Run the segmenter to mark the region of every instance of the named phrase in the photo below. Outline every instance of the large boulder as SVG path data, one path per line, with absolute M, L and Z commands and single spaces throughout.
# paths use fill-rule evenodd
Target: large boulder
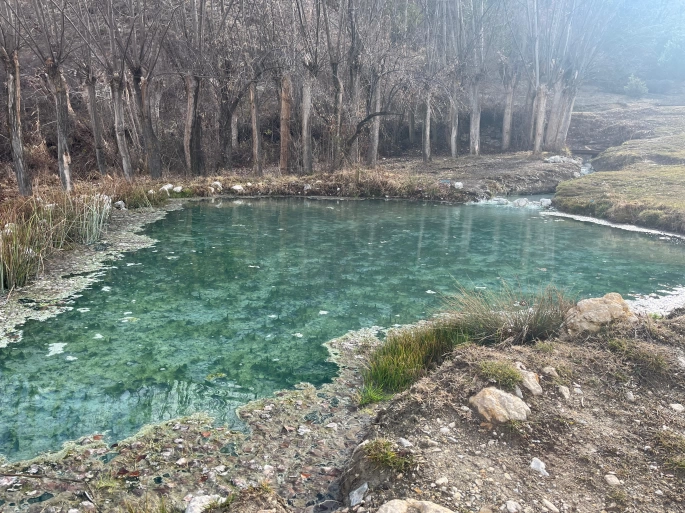
M 454 513 L 453 511 L 439 505 L 426 501 L 419 501 L 412 499 L 399 500 L 397 499 L 386 503 L 378 509 L 377 513 Z
M 505 423 L 512 420 L 521 421 L 527 420 L 527 416 L 532 412 L 524 401 L 517 397 L 494 387 L 489 387 L 482 390 L 476 395 L 470 398 L 469 403 L 477 409 L 479 414 L 488 422 Z
M 574 307 L 567 312 L 565 319 L 565 324 L 569 335 L 574 336 L 583 333 L 596 333 L 604 326 L 619 321 L 628 321 L 633 322 L 638 320 L 620 294 L 616 293 L 610 293 L 601 298 L 593 298 L 582 300 Z

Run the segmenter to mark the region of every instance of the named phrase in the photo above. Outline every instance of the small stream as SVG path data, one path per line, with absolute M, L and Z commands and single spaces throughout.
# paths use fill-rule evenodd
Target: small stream
M 534 288 L 552 282 L 581 298 L 613 291 L 628 295 L 661 294 L 685 285 L 685 245 L 677 240 L 542 215 L 538 209 L 492 205 L 446 205 L 400 201 L 350 201 L 289 198 L 196 201 L 147 227 L 145 233 L 159 241 L 156 245 L 127 255 L 103 272 L 99 282 L 70 301 L 68 311 L 45 322 L 30 321 L 23 327 L 22 340 L 0 350 L 0 453 L 12 460 L 29 458 L 41 452 L 59 449 L 64 441 L 99 431 L 114 442 L 135 433 L 143 425 L 205 410 L 219 422 L 240 430 L 235 407 L 304 381 L 317 385 L 331 380 L 336 371 L 322 343 L 348 331 L 373 326 L 393 326 L 428 317 L 443 308 L 443 296 L 461 286 L 483 288 L 498 287 L 502 280 Z

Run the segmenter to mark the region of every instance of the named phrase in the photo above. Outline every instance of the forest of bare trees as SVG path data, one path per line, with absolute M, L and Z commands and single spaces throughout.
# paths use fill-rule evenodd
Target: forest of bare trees
M 658 63 L 635 60 L 622 53 L 631 46 L 621 40 L 641 41 L 647 55 L 684 54 L 683 1 L 607 0 L 0 0 L 0 56 L 4 65 L 5 137 L 0 145 L 2 162 L 12 167 L 21 195 L 31 194 L 32 175 L 44 167 L 58 174 L 64 189 L 71 190 L 74 175 L 118 174 L 131 181 L 138 174 L 160 179 L 165 172 L 201 175 L 240 166 L 260 175 L 267 166 L 285 173 L 309 174 L 354 165 L 376 166 L 380 155 L 421 154 L 426 162 L 437 152 L 454 157 L 486 151 L 561 151 L 564 147 L 579 86 L 607 69 L 621 80 L 633 72 L 659 73 Z M 485 120 L 491 133 L 486 144 L 483 137 Z M 624 69 L 608 63 L 623 58 Z M 671 66 L 664 76 L 678 75 Z

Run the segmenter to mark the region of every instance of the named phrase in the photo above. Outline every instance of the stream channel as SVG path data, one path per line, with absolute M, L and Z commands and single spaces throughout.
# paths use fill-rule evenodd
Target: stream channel
M 235 407 L 303 381 L 318 385 L 331 380 L 337 371 L 322 343 L 349 331 L 372 326 L 390 327 L 427 318 L 444 308 L 444 297 L 459 288 L 498 288 L 504 279 L 510 286 L 541 287 L 551 282 L 580 298 L 618 292 L 624 295 L 663 293 L 685 285 L 685 245 L 678 239 L 620 230 L 546 215 L 538 209 L 491 205 L 448 205 L 402 201 L 287 199 L 251 199 L 192 202 L 146 228 L 144 233 L 159 241 L 152 247 L 129 253 L 101 272 L 99 281 L 70 300 L 67 311 L 47 321 L 29 321 L 22 327 L 22 339 L 0 350 L 0 454 L 12 461 L 59 449 L 63 442 L 93 433 L 105 433 L 110 442 L 125 438 L 146 425 L 204 410 L 219 422 L 240 430 Z

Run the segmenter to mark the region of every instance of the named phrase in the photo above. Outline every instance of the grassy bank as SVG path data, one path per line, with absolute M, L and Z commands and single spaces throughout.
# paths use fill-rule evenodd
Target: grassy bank
M 685 134 L 681 134 L 650 139 L 644 139 L 632 140 L 615 147 L 609 148 L 592 161 L 593 167 L 599 171 L 611 171 L 620 170 L 635 165 L 647 166 L 651 164 L 666 165 L 685 165 Z
M 641 164 L 620 171 L 595 173 L 573 181 L 563 183 L 558 186 L 554 204 L 560 211 L 580 215 L 585 215 L 603 219 L 618 223 L 625 223 L 685 234 L 685 166 L 661 166 Z
M 470 291 L 463 289 L 447 300 L 448 314 L 441 319 L 423 326 L 391 332 L 383 345 L 370 355 L 368 367 L 363 374 L 364 382 L 360 398 L 361 405 L 380 401 L 407 388 L 444 360 L 455 347 L 469 343 L 484 344 L 521 344 L 530 343 L 554 336 L 561 327 L 565 314 L 573 304 L 560 290 L 552 286 L 535 292 L 529 292 L 504 286 L 498 291 Z

